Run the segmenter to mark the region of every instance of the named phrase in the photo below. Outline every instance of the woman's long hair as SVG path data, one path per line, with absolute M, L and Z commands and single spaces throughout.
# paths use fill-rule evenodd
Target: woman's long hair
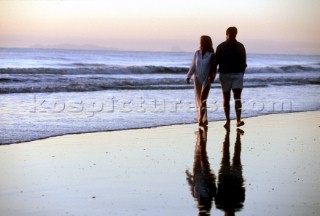
M 210 36 L 204 35 L 203 34 L 200 38 L 200 50 L 204 52 L 214 52 L 213 45 L 212 41 Z

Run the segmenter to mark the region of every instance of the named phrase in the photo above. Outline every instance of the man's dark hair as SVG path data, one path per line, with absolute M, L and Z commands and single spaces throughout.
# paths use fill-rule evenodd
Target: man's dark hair
M 229 34 L 230 36 L 235 38 L 237 34 L 237 32 L 238 32 L 236 27 L 232 26 L 234 27 L 230 27 L 226 30 L 226 34 Z

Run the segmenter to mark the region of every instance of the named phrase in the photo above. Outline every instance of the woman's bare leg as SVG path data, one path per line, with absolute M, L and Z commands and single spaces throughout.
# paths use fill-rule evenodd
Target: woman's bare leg
M 209 94 L 210 88 L 210 84 L 206 86 L 201 93 L 200 98 L 201 102 L 200 111 L 200 122 L 205 123 L 203 120 L 204 116 L 207 115 L 207 99 Z

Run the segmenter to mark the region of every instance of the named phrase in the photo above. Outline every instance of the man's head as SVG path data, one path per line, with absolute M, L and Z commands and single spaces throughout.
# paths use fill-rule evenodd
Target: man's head
M 232 26 L 234 27 L 230 27 L 226 30 L 226 34 L 227 40 L 234 39 L 236 38 L 237 32 L 238 32 L 236 27 Z

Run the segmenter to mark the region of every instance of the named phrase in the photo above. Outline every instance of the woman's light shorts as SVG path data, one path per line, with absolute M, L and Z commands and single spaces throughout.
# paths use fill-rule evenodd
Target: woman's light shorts
M 226 92 L 231 90 L 232 89 L 243 89 L 243 78 L 244 74 L 242 73 L 220 73 L 220 75 L 219 77 L 222 88 L 223 91 Z

